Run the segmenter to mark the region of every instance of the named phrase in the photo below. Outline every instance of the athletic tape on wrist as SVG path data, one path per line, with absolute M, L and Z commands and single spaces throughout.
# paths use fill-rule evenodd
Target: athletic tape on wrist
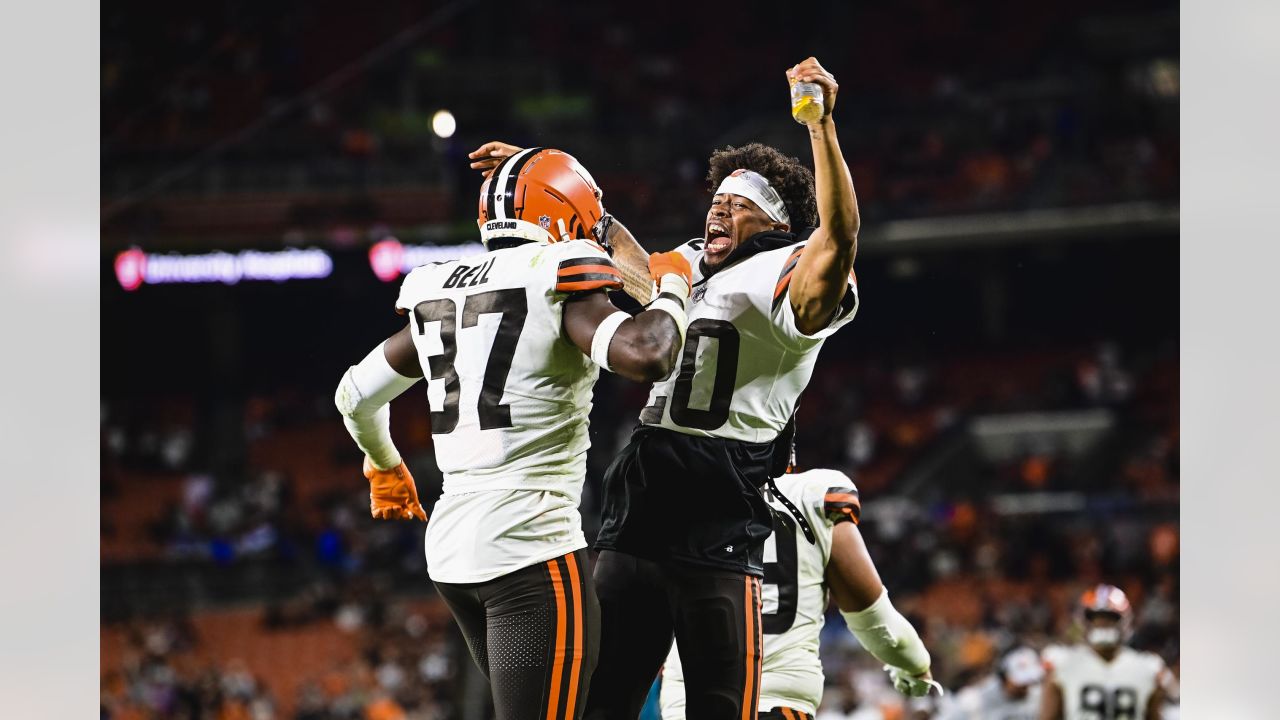
M 662 311 L 669 314 L 676 322 L 682 343 L 685 338 L 688 321 L 686 309 L 686 303 L 690 293 L 689 283 L 681 276 L 677 274 L 666 274 L 662 278 L 656 299 L 645 309 Z
M 630 318 L 629 314 L 621 311 L 617 311 L 604 319 L 598 326 L 592 339 L 590 359 L 605 370 L 612 372 L 608 359 L 608 352 L 611 341 L 621 324 Z

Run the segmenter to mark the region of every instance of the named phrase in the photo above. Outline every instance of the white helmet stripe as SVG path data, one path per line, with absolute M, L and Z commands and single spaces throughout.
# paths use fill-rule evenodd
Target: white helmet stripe
M 525 158 L 531 154 L 542 149 L 540 148 L 528 148 L 517 153 L 508 158 L 499 168 L 500 173 L 490 187 L 490 193 L 498 193 L 493 204 L 495 214 L 491 219 L 507 219 L 506 202 L 513 193 L 514 189 L 514 182 L 512 176 L 513 169 L 518 175 L 519 169 L 523 168 Z

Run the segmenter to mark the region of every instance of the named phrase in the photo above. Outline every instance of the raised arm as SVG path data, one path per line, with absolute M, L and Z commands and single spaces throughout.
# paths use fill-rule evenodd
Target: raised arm
M 606 214 L 592 231 L 596 239 L 612 249 L 612 259 L 623 277 L 623 291 L 644 306 L 652 300 L 653 289 L 649 269 L 649 255 L 626 227 L 612 216 Z M 486 179 L 506 157 L 521 151 L 520 147 L 500 141 L 490 141 L 469 153 L 470 167 L 480 171 Z
M 787 71 L 788 78 L 820 85 L 824 92 L 824 118 L 807 125 L 813 154 L 819 226 L 809 239 L 790 282 L 789 297 L 798 329 L 805 334 L 813 334 L 825 328 L 832 320 L 846 291 L 856 254 L 860 217 L 850 172 L 841 153 L 832 114 L 838 88 L 835 78 L 822 67 L 815 58 L 811 57 Z
M 623 224 L 611 215 L 606 215 L 600 223 L 597 239 L 606 243 L 612 250 L 612 259 L 622 275 L 625 293 L 644 305 L 652 300 L 653 289 L 649 269 L 649 255 L 632 234 Z

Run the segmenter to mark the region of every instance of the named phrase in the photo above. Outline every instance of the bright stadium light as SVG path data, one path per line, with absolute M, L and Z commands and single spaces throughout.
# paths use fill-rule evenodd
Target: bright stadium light
M 432 129 L 435 134 L 442 138 L 446 138 L 450 137 L 454 134 L 457 125 L 456 120 L 452 113 L 446 109 L 441 109 L 434 114 L 432 118 Z

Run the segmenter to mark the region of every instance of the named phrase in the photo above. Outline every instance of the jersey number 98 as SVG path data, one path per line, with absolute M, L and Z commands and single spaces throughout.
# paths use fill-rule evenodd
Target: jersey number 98
M 1097 685 L 1086 685 L 1081 689 L 1080 708 L 1087 713 L 1092 713 L 1089 717 L 1098 720 L 1137 720 L 1137 694 L 1134 689 L 1125 687 L 1115 688 L 1108 692 L 1107 688 Z

